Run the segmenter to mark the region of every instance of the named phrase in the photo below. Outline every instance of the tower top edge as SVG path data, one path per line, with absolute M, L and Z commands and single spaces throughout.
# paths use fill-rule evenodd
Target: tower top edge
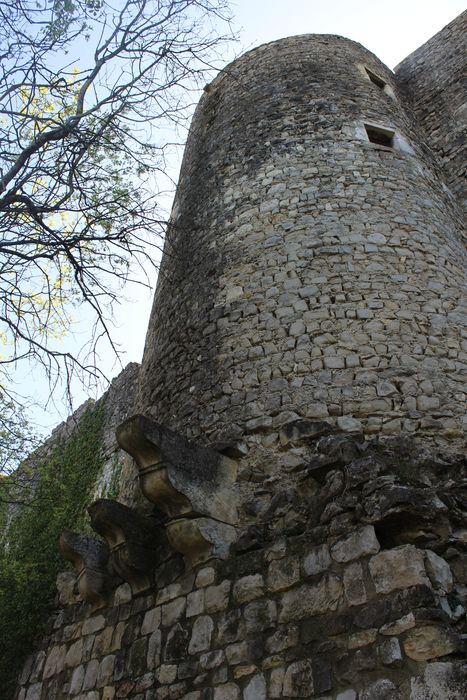
M 354 49 L 358 53 L 366 55 L 380 64 L 392 75 L 393 71 L 380 60 L 379 57 L 359 42 L 344 36 L 335 34 L 327 34 L 308 33 L 304 34 L 298 34 L 285 37 L 261 44 L 246 51 L 240 54 L 223 68 L 207 87 L 208 88 L 215 87 L 234 70 L 240 67 L 243 63 L 247 63 L 253 59 L 256 55 L 286 51 L 301 45 L 311 44 L 327 46 L 331 44 L 342 44 Z

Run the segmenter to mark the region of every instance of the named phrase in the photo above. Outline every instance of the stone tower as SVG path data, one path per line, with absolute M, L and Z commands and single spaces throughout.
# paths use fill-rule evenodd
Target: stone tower
M 193 120 L 172 215 L 141 369 L 134 415 L 117 428 L 118 444 L 135 459 L 131 478 L 123 483 L 119 502 L 101 499 L 90 506 L 91 525 L 106 542 L 66 530 L 60 548 L 78 571 L 77 594 L 61 589 L 61 608 L 40 651 L 25 664 L 17 700 L 72 698 L 95 700 L 266 700 L 285 697 L 335 700 L 463 700 L 467 694 L 465 655 L 467 591 L 465 441 L 466 360 L 465 251 L 462 227 L 461 101 L 459 88 L 466 13 L 404 61 L 394 74 L 359 44 L 336 36 L 298 36 L 261 46 L 231 64 L 206 89 Z
M 449 169 L 456 150 L 441 137 L 436 124 L 424 130 L 416 116 L 429 109 L 428 97 L 435 88 L 418 79 L 417 89 L 427 88 L 414 109 L 406 91 L 411 89 L 410 58 L 402 65 L 404 92 L 397 77 L 359 44 L 335 36 L 299 36 L 258 47 L 229 66 L 206 90 L 194 118 L 183 165 L 142 365 L 140 408 L 190 437 L 212 442 L 241 437 L 250 443 L 249 463 L 257 467 L 265 455 L 271 469 L 271 431 L 293 419 L 329 420 L 341 429 L 385 436 L 408 434 L 433 445 L 458 446 L 466 425 L 465 262 L 460 206 L 454 195 L 460 187 L 460 172 Z M 441 85 L 434 109 L 439 122 L 445 123 Z M 440 39 L 436 61 L 452 53 L 450 43 Z

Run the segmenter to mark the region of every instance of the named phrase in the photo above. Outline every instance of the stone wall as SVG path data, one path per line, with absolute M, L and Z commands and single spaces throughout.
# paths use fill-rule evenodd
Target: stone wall
M 359 436 L 323 435 L 318 439 L 308 439 L 321 463 L 301 478 L 300 488 L 287 488 L 269 504 L 261 488 L 244 510 L 258 509 L 254 524 L 241 531 L 230 557 L 186 566 L 179 555 L 173 555 L 155 568 L 155 586 L 135 596 L 129 583 L 121 583 L 114 590 L 107 606 L 93 613 L 88 605 L 76 600 L 69 582 L 61 580 L 60 605 L 38 652 L 24 665 L 16 700 L 54 700 L 59 697 L 92 700 L 127 698 L 135 700 L 264 700 L 268 698 L 318 698 L 326 700 L 464 700 L 467 681 L 462 657 L 465 634 L 466 557 L 462 483 L 458 476 L 466 462 L 446 463 L 399 443 L 391 446 L 365 442 Z M 302 437 L 288 435 L 295 442 Z
M 196 113 L 186 151 L 142 364 L 139 407 L 166 425 L 204 441 L 246 439 L 250 447 L 249 468 L 260 469 L 275 457 L 270 432 L 292 418 L 327 419 L 345 429 L 386 436 L 408 433 L 439 444 L 460 445 L 465 426 L 466 374 L 465 304 L 465 248 L 462 243 L 459 210 L 440 177 L 440 169 L 424 143 L 392 73 L 364 48 L 340 37 L 302 36 L 278 41 L 253 50 L 231 65 L 207 88 Z M 395 131 L 393 149 L 369 141 L 363 124 L 377 125 Z M 384 89 L 374 83 L 366 69 L 383 83 Z
M 57 609 L 38 650 L 23 668 L 15 700 L 115 700 L 263 700 L 271 698 L 310 698 L 329 700 L 462 700 L 466 695 L 465 656 L 467 585 L 466 493 L 464 439 L 466 397 L 465 264 L 459 205 L 444 184 L 441 165 L 421 137 L 420 127 L 394 75 L 363 47 L 340 37 L 301 36 L 258 47 L 231 65 L 207 88 L 194 119 L 182 169 L 139 378 L 137 411 L 117 429 L 118 443 L 136 459 L 134 467 L 127 461 L 118 502 L 100 499 L 89 508 L 91 524 L 103 541 L 68 533 L 64 547 L 79 573 L 60 576 Z
M 416 118 L 425 134 L 425 140 L 430 149 L 437 155 L 443 168 L 445 177 L 452 191 L 465 206 L 467 202 L 466 195 L 466 124 L 467 102 L 465 91 L 461 86 L 465 80 L 467 45 L 467 10 L 395 68 L 396 78 L 408 97 Z

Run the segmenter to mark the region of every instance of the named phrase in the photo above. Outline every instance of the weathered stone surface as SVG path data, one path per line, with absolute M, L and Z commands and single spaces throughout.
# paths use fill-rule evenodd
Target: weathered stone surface
M 141 628 L 141 633 L 143 636 L 151 633 L 158 629 L 160 625 L 161 621 L 161 607 L 156 607 L 146 612 L 143 621 Z
M 408 632 L 403 642 L 404 650 L 409 657 L 417 661 L 423 661 L 447 655 L 457 651 L 460 647 L 458 636 L 452 631 L 446 628 L 435 625 L 427 625 L 422 627 L 416 627 Z
M 234 644 L 232 644 L 226 647 L 226 654 L 227 660 L 229 664 L 234 665 L 245 662 L 249 659 L 249 653 L 248 646 L 246 642 L 242 641 Z
M 425 555 L 425 565 L 428 576 L 434 588 L 447 592 L 452 591 L 453 581 L 452 573 L 447 561 L 430 550 L 426 550 Z
M 228 605 L 231 585 L 230 581 L 226 580 L 216 586 L 208 586 L 205 590 L 205 606 L 208 613 L 218 612 L 226 609 Z
M 261 631 L 269 628 L 275 625 L 277 620 L 277 607 L 275 601 L 264 599 L 251 602 L 245 607 L 244 616 L 247 631 L 251 633 Z
M 300 578 L 300 567 L 298 557 L 288 557 L 286 558 L 272 561 L 269 567 L 268 571 L 267 586 L 270 591 L 274 592 L 286 590 L 298 582 Z
M 186 598 L 178 598 L 162 606 L 162 610 L 161 621 L 162 626 L 171 626 L 181 618 L 184 614 L 186 606 Z
M 240 604 L 249 602 L 261 596 L 264 592 L 264 582 L 263 577 L 259 574 L 246 576 L 240 579 L 234 584 L 233 591 L 233 596 L 236 602 Z
M 340 579 L 331 574 L 323 577 L 320 582 L 314 585 L 303 585 L 293 590 L 286 592 L 282 598 L 282 605 L 279 616 L 279 622 L 282 623 L 299 620 L 331 610 L 335 610 L 342 600 L 343 594 L 343 588 Z
M 66 645 L 56 645 L 49 652 L 45 661 L 43 673 L 43 678 L 47 679 L 61 672 L 65 665 L 66 653 Z
M 369 525 L 362 528 L 356 532 L 352 533 L 334 544 L 331 549 L 331 554 L 334 559 L 339 562 L 347 562 L 366 555 L 377 553 L 380 548 L 379 543 L 375 534 L 374 527 Z
M 329 546 L 325 544 L 314 548 L 307 554 L 303 561 L 303 568 L 306 575 L 315 575 L 327 570 L 331 564 L 331 560 Z
M 424 700 L 428 697 L 432 700 L 465 700 L 465 692 L 467 685 L 467 672 L 464 664 L 457 664 L 446 662 L 434 662 L 426 665 L 423 675 L 418 676 L 411 679 L 411 683 L 410 700 Z
M 211 638 L 214 628 L 214 624 L 212 618 L 209 616 L 202 616 L 197 618 L 193 626 L 192 634 L 188 649 L 188 654 L 195 654 L 201 651 L 205 651 L 210 648 Z
M 384 635 L 398 635 L 414 627 L 416 623 L 415 618 L 412 612 L 395 621 L 387 623 L 380 628 L 380 633 Z
M 239 700 L 240 696 L 240 689 L 236 684 L 232 683 L 228 683 L 219 686 L 214 689 L 213 700 Z
M 243 696 L 244 700 L 267 700 L 266 686 L 266 682 L 263 674 L 257 674 L 251 678 L 251 679 L 245 687 L 243 692 Z
M 84 679 L 82 687 L 82 691 L 87 691 L 92 690 L 96 686 L 99 669 L 99 661 L 93 658 L 86 666 Z
M 397 686 L 389 679 L 379 679 L 363 690 L 361 694 L 362 700 L 402 700 L 400 692 Z
M 383 664 L 388 666 L 399 665 L 402 660 L 402 656 L 399 641 L 396 637 L 392 637 L 382 643 L 379 648 L 380 654 L 381 659 Z
M 305 698 L 313 695 L 313 680 L 312 665 L 310 660 L 304 660 L 295 662 L 289 665 L 285 673 L 283 684 L 283 692 L 285 697 L 303 697 Z
M 97 680 L 97 686 L 100 687 L 104 686 L 112 682 L 113 676 L 113 672 L 115 664 L 115 655 L 109 655 L 105 657 L 100 661 Z M 135 664 L 135 674 L 139 669 Z
M 367 599 L 363 577 L 363 571 L 362 566 L 359 562 L 355 562 L 346 567 L 343 576 L 343 580 L 345 595 L 347 601 L 350 606 L 364 604 Z
M 394 590 L 406 588 L 421 584 L 430 584 L 425 572 L 423 552 L 411 545 L 406 545 L 390 550 L 381 552 L 372 558 L 369 563 L 370 572 L 374 582 L 377 593 L 389 593 Z

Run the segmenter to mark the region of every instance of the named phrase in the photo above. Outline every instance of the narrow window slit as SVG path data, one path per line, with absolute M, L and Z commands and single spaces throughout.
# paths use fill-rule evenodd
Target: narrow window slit
M 365 70 L 369 78 L 379 89 L 384 90 L 386 83 L 384 80 L 374 73 L 367 68 L 365 68 Z
M 395 132 L 391 130 L 366 124 L 364 125 L 368 138 L 368 140 L 372 143 L 386 147 L 393 148 L 394 144 L 394 138 Z

